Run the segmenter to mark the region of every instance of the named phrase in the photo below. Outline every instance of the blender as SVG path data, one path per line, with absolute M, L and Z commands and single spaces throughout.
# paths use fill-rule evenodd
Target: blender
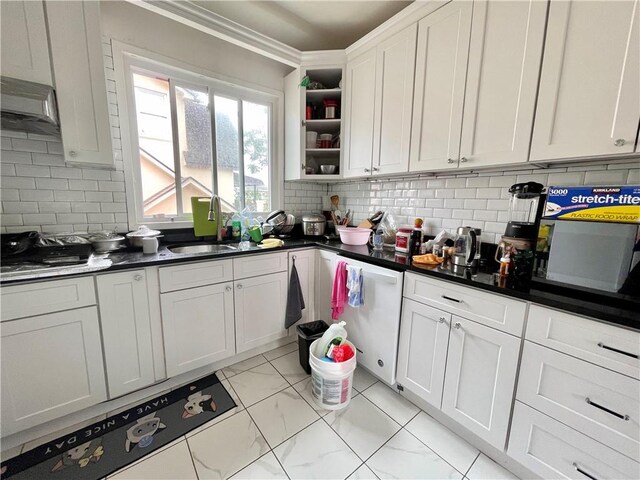
M 496 252 L 495 260 L 499 262 L 506 257 L 511 257 L 516 263 L 516 268 L 522 273 L 527 273 L 535 251 L 540 221 L 543 211 L 546 196 L 543 192 L 545 187 L 541 184 L 534 182 L 513 184 L 509 189 L 510 196 L 507 217 L 507 227 Z

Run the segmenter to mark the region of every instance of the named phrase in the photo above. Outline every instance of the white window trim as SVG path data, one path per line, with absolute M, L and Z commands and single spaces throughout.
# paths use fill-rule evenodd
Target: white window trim
M 241 95 L 243 99 L 260 103 L 270 103 L 274 133 L 271 139 L 270 186 L 272 203 L 271 210 L 281 209 L 284 204 L 284 96 L 282 91 L 275 90 L 223 75 L 161 55 L 151 51 L 112 40 L 112 46 L 122 147 L 129 229 L 133 230 L 142 224 L 155 228 L 168 229 L 193 227 L 193 221 L 169 219 L 162 221 L 144 219 L 142 201 L 136 113 L 134 106 L 134 90 L 130 69 L 132 65 L 176 77 L 188 83 L 206 82 L 204 84 L 213 84 L 223 92 L 233 95 Z

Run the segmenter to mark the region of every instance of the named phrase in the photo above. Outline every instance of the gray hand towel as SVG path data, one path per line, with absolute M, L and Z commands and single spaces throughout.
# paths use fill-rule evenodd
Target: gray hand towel
M 295 260 L 292 258 L 292 267 L 288 292 L 287 303 L 286 307 L 285 328 L 289 328 L 302 318 L 302 310 L 305 309 L 305 304 L 297 270 L 295 264 Z

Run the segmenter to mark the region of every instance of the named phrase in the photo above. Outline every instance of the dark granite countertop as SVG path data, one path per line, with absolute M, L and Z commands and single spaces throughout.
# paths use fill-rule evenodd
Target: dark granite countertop
M 503 283 L 492 270 L 494 266 L 489 262 L 477 272 L 464 271 L 455 273 L 449 268 L 437 267 L 429 268 L 412 265 L 410 257 L 399 254 L 391 250 L 374 251 L 367 246 L 349 246 L 335 240 L 328 241 L 305 238 L 285 240 L 285 246 L 273 249 L 263 249 L 253 246 L 247 250 L 227 250 L 215 253 L 181 254 L 172 253 L 165 245 L 161 245 L 158 253 L 149 255 L 138 251 L 129 250 L 108 254 L 112 266 L 94 273 L 99 273 L 206 260 L 231 258 L 244 255 L 263 254 L 286 250 L 316 247 L 337 253 L 344 257 L 362 261 L 398 271 L 409 271 L 485 290 L 593 318 L 597 320 L 640 331 L 640 299 L 630 299 L 622 301 L 595 296 L 591 293 L 578 290 L 556 289 L 551 286 L 534 282 L 523 286 L 511 281 Z M 2 280 L 1 285 L 51 280 L 58 277 L 34 278 L 15 280 Z

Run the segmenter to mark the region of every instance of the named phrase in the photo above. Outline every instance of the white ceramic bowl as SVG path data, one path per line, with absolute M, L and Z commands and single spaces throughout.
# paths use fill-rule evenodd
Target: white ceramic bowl
M 341 242 L 348 245 L 365 245 L 368 241 L 372 231 L 371 229 L 362 228 L 358 227 L 351 227 L 339 226 L 335 228 L 339 233 Z

